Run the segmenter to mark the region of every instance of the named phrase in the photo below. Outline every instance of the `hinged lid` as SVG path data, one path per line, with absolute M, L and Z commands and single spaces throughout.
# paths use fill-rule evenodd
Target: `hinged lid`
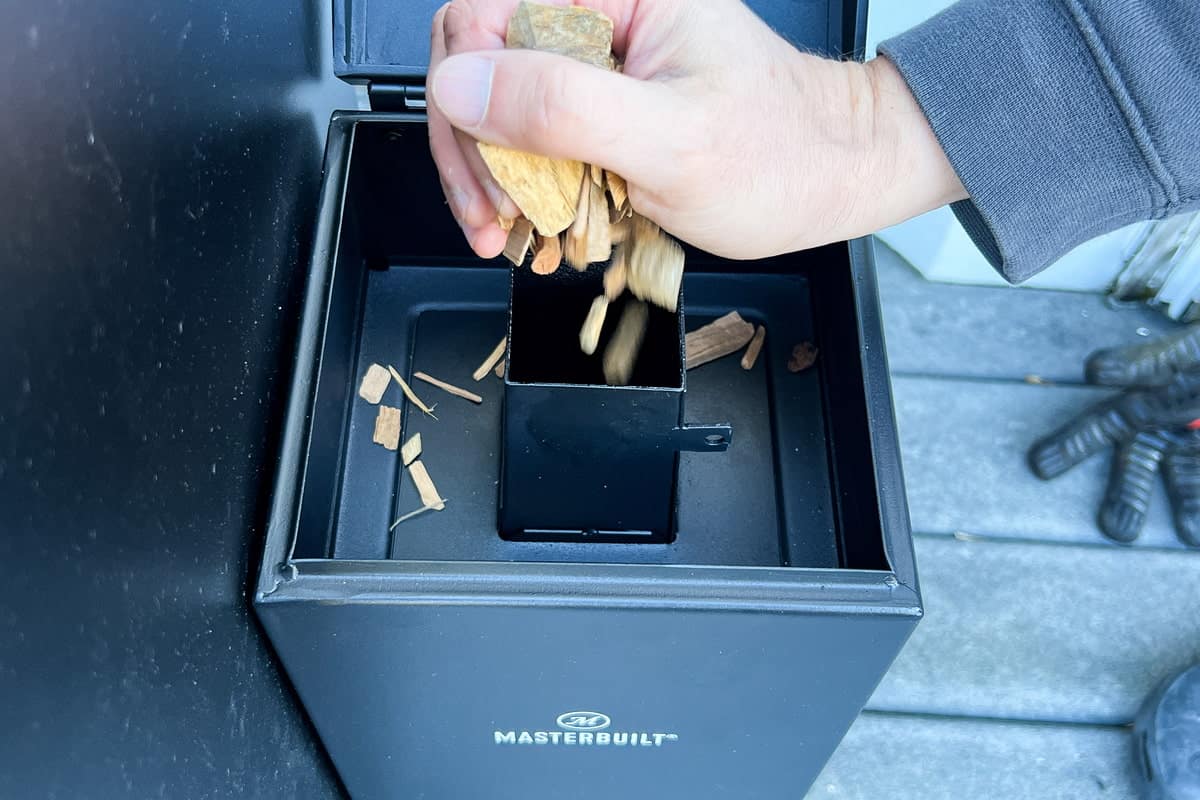
M 431 19 L 445 0 L 334 0 L 334 72 L 342 79 L 355 82 L 422 85 L 428 69 Z M 867 0 L 748 0 L 748 5 L 776 31 L 793 44 L 807 51 L 833 56 L 861 56 L 864 42 Z

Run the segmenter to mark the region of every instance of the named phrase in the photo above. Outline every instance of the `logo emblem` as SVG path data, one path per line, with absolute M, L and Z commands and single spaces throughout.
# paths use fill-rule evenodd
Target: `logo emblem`
M 557 725 L 564 730 L 575 731 L 599 731 L 608 728 L 611 724 L 610 717 L 602 713 L 590 711 L 572 711 L 560 715 L 557 719 Z

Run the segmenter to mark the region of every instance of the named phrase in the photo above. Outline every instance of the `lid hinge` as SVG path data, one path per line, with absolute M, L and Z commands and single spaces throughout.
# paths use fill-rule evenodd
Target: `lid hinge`
M 372 110 L 381 111 L 415 111 L 427 109 L 424 85 L 411 85 L 396 83 L 387 83 L 371 82 L 368 87 L 368 97 Z

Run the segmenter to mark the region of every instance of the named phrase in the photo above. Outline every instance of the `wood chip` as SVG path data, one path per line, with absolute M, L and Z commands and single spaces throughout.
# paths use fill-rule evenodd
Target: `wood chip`
M 568 264 L 577 271 L 585 271 L 588 266 L 588 237 L 587 230 L 590 218 L 591 183 L 585 178 L 581 183 L 577 200 L 576 217 L 564 237 L 563 245 L 564 257 Z
M 431 407 L 426 405 L 413 391 L 394 367 L 389 366 L 388 369 L 392 377 L 400 386 L 406 397 L 424 413 L 436 420 L 433 411 L 436 406 Z
M 605 187 L 605 180 L 604 176 L 605 172 L 602 168 L 594 165 L 589 165 L 591 179 L 594 185 L 603 191 Z
M 590 194 L 586 232 L 586 260 L 588 264 L 606 262 L 611 258 L 612 250 L 611 223 L 606 195 L 601 187 L 594 183 L 587 187 Z
M 497 220 L 501 229 L 507 233 L 511 231 L 517 219 L 502 216 L 498 216 Z
M 532 223 L 522 216 L 515 221 L 509 233 L 503 253 L 506 258 L 515 265 L 519 267 L 523 264 L 533 239 L 534 231 Z
M 810 368 L 815 364 L 819 352 L 817 347 L 811 342 L 806 341 L 796 345 L 793 349 L 791 357 L 787 365 L 788 371 L 792 373 L 800 373 Z
M 747 348 L 741 360 L 741 365 L 744 370 L 751 370 L 755 365 L 759 356 L 765 339 L 766 331 L 765 326 L 759 325 L 756 330 L 753 338 Z
M 397 450 L 401 433 L 401 423 L 402 417 L 400 409 L 381 405 L 375 422 L 373 442 L 379 444 L 392 451 Z
M 563 258 L 560 235 L 544 237 L 538 234 L 534 257 L 531 268 L 534 273 L 543 276 L 552 274 L 558 270 Z
M 609 301 L 604 295 L 595 298 L 581 329 L 580 336 L 580 342 L 581 350 L 589 356 L 595 353 L 606 317 Z
M 630 241 L 629 266 L 627 280 L 629 290 L 637 297 L 653 303 L 672 312 L 677 310 L 680 288 L 682 283 L 685 255 L 679 244 L 659 229 L 657 225 L 637 215 L 633 222 L 633 231 Z
M 369 367 L 361 382 L 358 393 L 361 398 L 372 404 L 379 404 L 387 387 L 391 383 L 391 378 L 386 368 L 378 364 L 373 363 Z
M 606 171 L 605 174 L 607 189 L 612 199 L 614 209 L 618 212 L 622 212 L 622 217 L 628 198 L 628 191 L 627 184 L 624 178 L 610 171 Z
M 400 451 L 403 465 L 407 467 L 421 455 L 422 447 L 421 433 L 416 433 L 404 444 Z
M 615 67 L 612 53 L 613 21 L 603 13 L 576 6 L 559 7 L 521 1 L 510 19 L 505 42 L 509 48 L 533 49 L 567 56 L 599 68 L 611 70 Z
M 453 395 L 470 401 L 476 404 L 480 404 L 484 401 L 482 397 L 472 392 L 453 385 L 431 376 L 423 372 L 419 371 L 414 373 L 413 377 L 437 387 Z
M 574 222 L 579 188 L 584 177 L 584 165 L 578 161 L 548 158 L 485 143 L 478 143 L 478 150 L 496 181 L 509 195 L 516 205 L 542 235 L 551 236 L 562 232 Z
M 499 378 L 503 379 L 505 375 L 506 369 L 506 360 L 501 360 L 496 366 L 494 370 L 494 374 Z
M 439 511 L 444 509 L 446 503 L 440 496 L 422 461 L 418 459 L 408 467 L 418 491 L 423 505 Z
M 477 382 L 482 380 L 487 374 L 504 356 L 507 346 L 507 337 L 504 337 L 484 361 L 476 370 L 473 374 L 473 379 Z
M 613 255 L 612 262 L 604 274 L 603 281 L 605 295 L 609 301 L 615 300 L 626 290 L 628 269 L 627 262 L 627 248 L 623 245 L 617 247 Z
M 686 369 L 692 369 L 739 351 L 749 343 L 755 334 L 755 326 L 744 320 L 738 312 L 734 311 L 686 335 Z
M 621 318 L 604 354 L 603 361 L 603 369 L 607 383 L 611 385 L 627 385 L 630 381 L 647 327 L 648 311 L 646 304 L 640 301 L 631 301 L 626 305 Z
M 424 506 L 414 511 L 408 513 L 400 517 L 390 526 L 389 531 L 393 531 L 401 524 L 429 511 L 438 510 L 443 510 L 445 501 L 442 501 L 442 508 L 431 506 Z
M 614 245 L 621 244 L 627 242 L 632 235 L 633 227 L 632 220 L 618 215 L 615 220 L 610 214 L 610 235 Z

